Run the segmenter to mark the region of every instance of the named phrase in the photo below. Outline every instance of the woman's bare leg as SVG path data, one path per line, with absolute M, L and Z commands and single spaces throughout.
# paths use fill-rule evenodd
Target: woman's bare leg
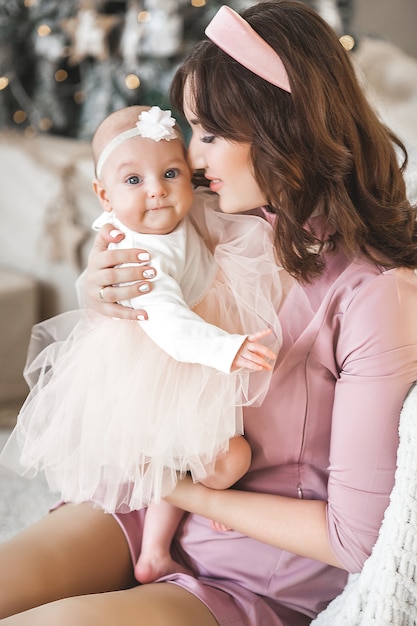
M 212 614 L 204 604 L 189 592 L 174 584 L 164 583 L 139 586 L 130 590 L 71 598 L 55 602 L 5 619 L 0 621 L 1 626 L 114 626 L 219 626 Z
M 76 506 L 66 504 L 0 546 L 0 618 L 49 602 L 65 597 L 130 588 L 135 583 L 130 553 L 124 534 L 114 518 L 87 504 Z

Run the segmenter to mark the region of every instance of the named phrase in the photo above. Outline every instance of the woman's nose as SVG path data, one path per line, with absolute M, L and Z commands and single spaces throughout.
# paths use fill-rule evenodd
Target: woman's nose
M 206 161 L 202 149 L 202 145 L 200 141 L 192 135 L 188 148 L 188 162 L 192 170 L 206 169 Z

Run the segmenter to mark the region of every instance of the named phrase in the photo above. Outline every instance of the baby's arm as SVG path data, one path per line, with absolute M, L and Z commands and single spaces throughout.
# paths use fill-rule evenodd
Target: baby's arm
M 191 363 L 200 363 L 227 373 L 239 368 L 244 368 L 257 371 L 272 368 L 266 359 L 274 359 L 276 355 L 257 341 L 270 333 L 269 330 L 254 334 L 249 337 L 242 334 L 232 334 L 206 321 L 190 309 L 184 299 L 180 285 L 173 277 L 163 272 L 162 268 L 158 268 L 158 281 L 156 287 L 151 293 L 141 296 L 141 301 L 148 314 L 148 320 L 139 323 L 150 338 L 162 349 L 176 360 Z

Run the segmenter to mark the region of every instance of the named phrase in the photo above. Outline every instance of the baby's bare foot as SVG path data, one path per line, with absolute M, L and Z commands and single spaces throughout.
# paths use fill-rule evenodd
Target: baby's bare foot
M 154 551 L 152 554 L 141 554 L 135 566 L 135 577 L 140 583 L 144 584 L 152 582 L 159 578 L 170 574 L 179 573 L 191 574 L 191 571 L 173 560 L 169 554 L 162 554 L 156 555 Z

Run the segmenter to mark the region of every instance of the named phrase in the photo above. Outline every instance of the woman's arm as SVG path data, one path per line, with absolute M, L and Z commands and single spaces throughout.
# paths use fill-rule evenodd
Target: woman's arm
M 328 484 L 328 529 L 334 552 L 350 572 L 360 571 L 376 540 L 394 483 L 398 442 L 398 422 L 402 405 L 410 387 L 417 377 L 417 327 L 415 321 L 417 302 L 417 279 L 412 271 L 406 269 L 404 279 L 400 269 L 383 273 L 354 291 L 340 323 L 340 334 L 335 355 L 342 368 L 334 396 Z
M 231 489 L 222 491 L 210 489 L 199 483 L 193 483 L 191 478 L 187 477 L 178 482 L 175 491 L 166 498 L 168 502 L 182 509 L 214 520 L 241 533 L 257 540 L 308 558 L 312 558 L 337 567 L 343 568 L 331 549 L 328 536 L 325 501 L 295 499 L 273 494 L 264 494 Z
M 417 329 L 415 323 L 416 296 L 415 283 L 398 280 L 388 274 L 380 277 L 361 290 L 355 290 L 357 297 L 352 300 L 346 312 L 336 357 L 343 363 L 343 370 L 336 388 L 333 411 L 328 502 L 295 499 L 277 495 L 232 491 L 213 493 L 201 486 L 182 480 L 168 501 L 186 510 L 210 518 L 258 540 L 292 552 L 338 566 L 351 572 L 360 571 L 376 540 L 394 479 L 398 440 L 397 429 L 399 412 L 408 389 L 417 376 Z
M 86 306 L 104 315 L 126 319 L 137 320 L 139 316 L 146 319 L 147 317 L 146 311 L 139 309 L 133 309 L 118 304 L 119 301 L 133 298 L 141 294 L 139 288 L 145 284 L 149 286 L 149 292 L 152 288 L 152 284 L 144 277 L 144 272 L 152 267 L 151 265 L 137 265 L 138 261 L 142 263 L 149 259 L 149 254 L 146 250 L 134 249 L 118 249 L 108 250 L 109 243 L 119 243 L 124 238 L 124 234 L 116 231 L 112 225 L 106 224 L 98 232 L 88 259 L 88 264 L 83 279 L 83 293 Z M 137 264 L 133 266 L 123 267 L 116 267 L 126 263 Z M 135 283 L 130 285 L 118 286 L 120 283 Z

